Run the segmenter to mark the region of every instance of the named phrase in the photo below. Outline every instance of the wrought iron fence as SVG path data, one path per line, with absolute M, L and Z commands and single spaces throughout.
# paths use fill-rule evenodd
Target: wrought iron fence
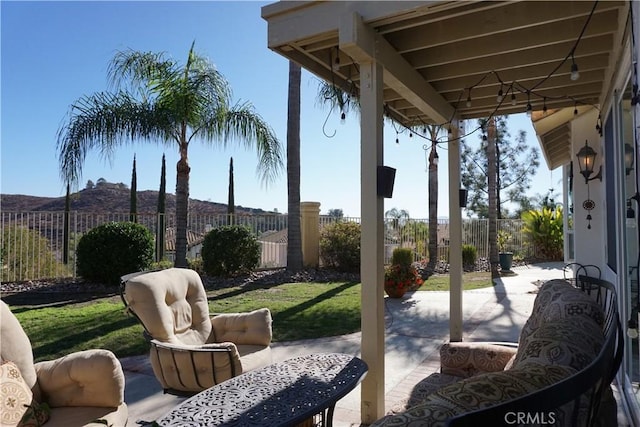
M 0 217 L 0 246 L 1 268 L 0 280 L 4 282 L 53 278 L 76 277 L 75 250 L 80 237 L 94 227 L 113 221 L 130 221 L 129 213 L 93 213 L 71 212 L 67 215 L 63 212 L 1 212 Z M 191 214 L 188 218 L 188 259 L 199 258 L 204 236 L 211 229 L 230 224 L 239 224 L 247 227 L 253 232 L 260 244 L 262 250 L 260 268 L 286 267 L 288 215 L 275 214 L 257 215 L 215 215 Z M 409 247 L 413 249 L 417 261 L 428 258 L 428 219 L 391 219 L 385 219 L 385 263 L 389 262 L 393 249 L 397 247 Z M 163 216 L 156 214 L 137 214 L 137 222 L 147 227 L 156 237 L 164 230 L 165 259 L 172 261 L 175 248 L 175 216 L 171 213 Z M 466 219 L 463 223 L 463 244 L 475 245 L 479 257 L 486 257 L 488 253 L 488 220 Z M 507 231 L 511 237 L 508 243 L 509 249 L 522 256 L 529 256 L 528 249 L 522 230 L 522 222 L 518 220 L 500 220 L 497 229 Z M 438 244 L 438 258 L 447 260 L 449 248 L 449 225 L 447 220 L 439 219 L 437 228 Z M 339 218 L 320 215 L 319 224 L 320 229 L 336 221 L 360 222 L 360 218 L 352 217 Z M 66 243 L 64 229 L 66 223 L 69 227 L 68 238 Z

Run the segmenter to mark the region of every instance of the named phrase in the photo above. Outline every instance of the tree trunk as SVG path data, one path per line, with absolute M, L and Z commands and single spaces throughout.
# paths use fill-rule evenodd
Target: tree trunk
M 287 135 L 287 178 L 288 200 L 288 234 L 287 257 L 287 269 L 298 272 L 303 267 L 301 233 L 300 200 L 300 101 L 301 69 L 299 65 L 290 60 L 289 67 L 288 106 Z
M 233 161 L 233 157 L 230 158 L 229 171 L 228 198 L 227 209 L 228 220 L 228 224 L 231 225 L 234 223 L 235 206 L 234 183 L 234 176 Z
M 185 268 L 189 266 L 186 259 L 187 245 L 187 229 L 188 213 L 189 191 L 189 181 L 190 167 L 188 161 L 187 145 L 184 141 L 180 147 L 180 153 L 181 157 L 177 164 L 176 195 L 176 222 L 175 245 L 175 259 L 174 263 L 175 267 Z
M 429 272 L 435 271 L 438 257 L 437 249 L 438 243 L 437 239 L 438 223 L 437 219 L 438 201 L 438 167 L 436 155 L 436 146 L 435 142 L 437 137 L 438 129 L 436 126 L 429 126 L 429 130 L 432 141 L 432 148 L 429 156 L 428 175 L 428 193 L 429 205 L 428 209 L 429 223 L 429 228 L 428 232 L 429 238 L 428 248 L 429 258 L 427 268 Z
M 487 124 L 487 136 L 488 138 L 486 146 L 488 163 L 487 170 L 488 209 L 489 232 L 489 259 L 492 278 L 498 277 L 498 265 L 499 261 L 497 243 L 497 174 L 496 149 L 496 141 L 495 122 L 492 117 Z

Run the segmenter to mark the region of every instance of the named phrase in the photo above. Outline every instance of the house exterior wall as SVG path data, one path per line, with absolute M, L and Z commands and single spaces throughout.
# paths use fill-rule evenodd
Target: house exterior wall
M 602 249 L 605 244 L 605 201 L 604 182 L 596 179 L 591 181 L 587 185 L 579 170 L 576 154 L 585 144 L 585 140 L 599 154 L 596 158 L 594 177 L 597 172 L 598 168 L 604 161 L 602 141 L 595 127 L 598 117 L 598 111 L 594 109 L 574 119 L 571 124 L 572 128 L 573 189 L 574 223 L 575 260 L 584 265 L 589 264 L 601 266 L 604 262 L 604 253 Z M 587 219 L 588 211 L 583 208 L 583 202 L 589 198 L 595 202 L 595 209 L 590 211 L 592 218 L 590 222 L 591 229 L 588 228 L 589 223 Z

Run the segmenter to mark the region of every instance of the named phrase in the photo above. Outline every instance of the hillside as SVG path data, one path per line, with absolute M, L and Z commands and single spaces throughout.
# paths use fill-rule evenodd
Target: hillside
M 104 212 L 129 213 L 130 190 L 122 184 L 103 183 L 92 188 L 84 189 L 72 195 L 71 211 L 99 213 Z M 65 197 L 41 197 L 26 195 L 0 194 L 0 209 L 4 212 L 20 212 L 37 211 L 60 212 L 65 210 Z M 157 212 L 158 191 L 145 190 L 137 192 L 137 213 L 153 213 Z M 191 213 L 212 214 L 226 214 L 228 205 L 224 204 L 190 199 L 189 209 Z M 259 214 L 270 213 L 261 209 L 246 208 L 241 206 L 236 206 L 236 214 Z M 176 200 L 175 195 L 167 193 L 166 198 L 166 213 L 174 213 Z

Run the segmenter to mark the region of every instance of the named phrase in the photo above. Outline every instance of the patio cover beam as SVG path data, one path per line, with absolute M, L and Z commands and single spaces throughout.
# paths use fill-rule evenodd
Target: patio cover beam
M 447 123 L 454 118 L 455 110 L 430 84 L 426 82 L 418 72 L 387 42 L 385 38 L 376 33 L 372 28 L 364 23 L 361 16 L 355 13 L 341 19 L 339 31 L 339 48 L 350 56 L 357 63 L 367 62 L 372 60 L 382 65 L 384 69 L 384 83 L 394 90 L 403 98 L 409 102 L 437 123 Z

